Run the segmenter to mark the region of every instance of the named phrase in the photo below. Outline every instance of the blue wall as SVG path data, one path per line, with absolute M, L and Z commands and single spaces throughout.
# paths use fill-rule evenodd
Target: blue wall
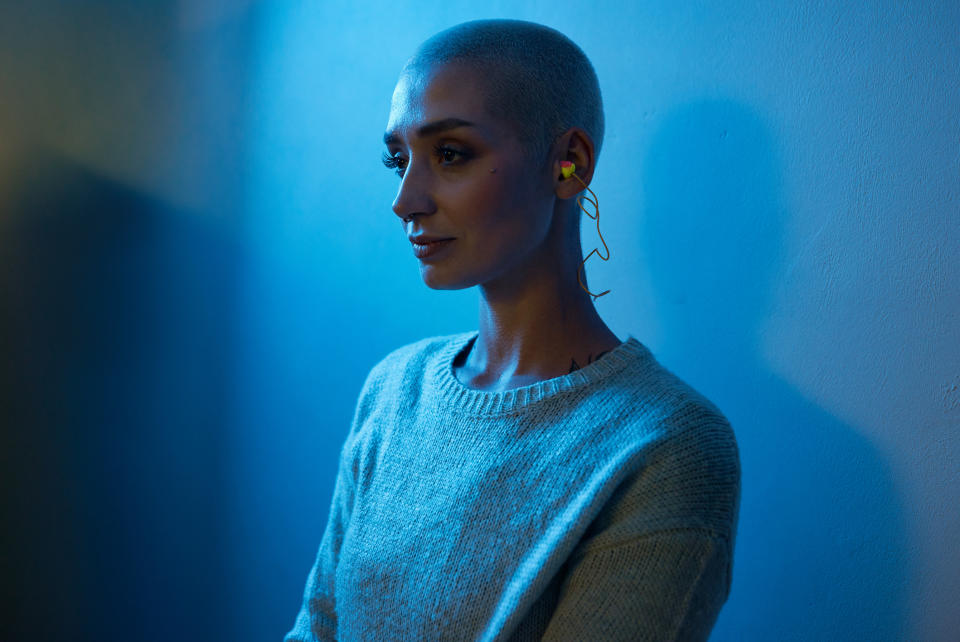
M 476 291 L 433 291 L 425 287 L 391 207 L 398 179 L 378 163 L 391 92 L 402 62 L 424 38 L 454 23 L 481 17 L 514 17 L 545 23 L 569 35 L 594 61 L 604 95 L 608 131 L 594 183 L 611 261 L 588 260 L 591 286 L 612 291 L 596 303 L 617 336 L 632 334 L 727 413 L 739 438 L 743 489 L 732 593 L 718 620 L 712 640 L 953 640 L 959 627 L 960 562 L 955 537 L 960 525 L 960 121 L 960 11 L 955 3 L 799 3 L 766 7 L 742 1 L 710 6 L 662 2 L 579 4 L 562 0 L 510 10 L 511 3 L 372 3 L 350 10 L 329 4 L 232 2 L 28 4 L 0 8 L 0 378 L 2 514 L 2 639 L 279 639 L 291 625 L 327 517 L 338 454 L 364 376 L 387 351 L 422 337 L 476 328 Z M 584 251 L 597 244 L 595 222 L 584 218 Z

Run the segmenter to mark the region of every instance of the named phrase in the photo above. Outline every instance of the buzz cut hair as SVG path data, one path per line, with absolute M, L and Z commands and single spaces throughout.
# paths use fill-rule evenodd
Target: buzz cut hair
M 559 31 L 538 23 L 511 19 L 486 19 L 464 22 L 433 35 L 422 44 L 405 64 L 402 72 L 423 72 L 445 63 L 463 63 L 479 71 L 484 81 L 485 108 L 489 115 L 505 125 L 515 134 L 528 160 L 540 167 L 558 138 L 571 127 L 581 127 L 593 141 L 595 158 L 599 156 L 604 134 L 604 116 L 599 82 L 593 66 L 580 47 Z

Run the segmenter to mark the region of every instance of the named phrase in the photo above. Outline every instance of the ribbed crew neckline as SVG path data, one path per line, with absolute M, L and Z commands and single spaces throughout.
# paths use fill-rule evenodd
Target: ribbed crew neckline
M 622 370 L 628 365 L 652 358 L 651 351 L 632 335 L 597 360 L 571 373 L 524 386 L 503 391 L 485 391 L 467 387 L 456 378 L 453 368 L 454 360 L 464 351 L 473 345 L 480 332 L 475 330 L 452 335 L 447 342 L 435 355 L 435 361 L 431 364 L 429 385 L 434 386 L 447 409 L 462 413 L 487 416 L 513 413 L 542 400 L 579 387 L 585 387 L 598 382 Z

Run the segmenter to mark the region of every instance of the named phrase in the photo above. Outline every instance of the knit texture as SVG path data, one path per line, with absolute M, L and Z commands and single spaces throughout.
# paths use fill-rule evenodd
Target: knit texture
M 658 363 L 649 350 L 632 336 L 597 360 L 569 374 L 506 391 L 490 392 L 467 388 L 453 375 L 454 358 L 472 347 L 477 331 L 423 339 L 393 351 L 372 368 L 361 390 L 350 429 L 342 447 L 329 518 L 307 580 L 301 608 L 284 642 L 323 640 L 706 640 L 729 593 L 740 496 L 739 452 L 732 427 L 712 403 Z

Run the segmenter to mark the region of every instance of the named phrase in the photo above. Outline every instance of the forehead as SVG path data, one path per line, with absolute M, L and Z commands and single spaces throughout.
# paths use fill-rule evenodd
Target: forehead
M 483 91 L 482 76 L 477 70 L 461 64 L 450 63 L 428 69 L 403 72 L 393 92 L 386 132 L 404 139 L 415 137 L 417 128 L 429 123 L 450 118 L 457 118 L 476 124 L 478 130 L 489 135 L 496 135 L 499 129 L 496 123 L 487 115 L 484 105 L 485 95 Z

